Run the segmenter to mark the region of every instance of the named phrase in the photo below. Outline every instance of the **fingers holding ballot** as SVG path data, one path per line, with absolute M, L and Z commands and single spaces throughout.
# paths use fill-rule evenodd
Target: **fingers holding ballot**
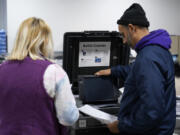
M 106 70 L 101 70 L 95 73 L 96 76 L 106 76 L 111 75 L 111 69 L 104 69 Z
M 107 124 L 107 127 L 110 131 L 111 132 L 115 134 L 119 133 L 118 124 L 119 121 L 117 121 L 119 120 L 115 121 L 109 124 Z

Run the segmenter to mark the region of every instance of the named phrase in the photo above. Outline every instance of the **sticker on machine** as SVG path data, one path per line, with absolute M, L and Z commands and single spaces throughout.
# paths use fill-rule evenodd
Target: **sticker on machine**
M 80 42 L 79 45 L 79 67 L 90 67 L 105 66 L 109 66 L 110 64 L 110 52 L 111 42 Z

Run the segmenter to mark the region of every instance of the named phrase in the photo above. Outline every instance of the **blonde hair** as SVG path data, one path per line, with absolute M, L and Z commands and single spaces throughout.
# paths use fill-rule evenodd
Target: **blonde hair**
M 52 58 L 53 52 L 53 44 L 51 31 L 48 25 L 41 19 L 33 17 L 31 17 L 22 22 L 21 26 L 20 24 L 19 30 L 17 34 L 14 46 L 10 54 L 7 58 L 9 60 L 22 60 L 26 57 L 28 56 L 32 58 L 34 60 L 39 59 L 43 59 L 43 57 L 47 59 L 48 59 Z

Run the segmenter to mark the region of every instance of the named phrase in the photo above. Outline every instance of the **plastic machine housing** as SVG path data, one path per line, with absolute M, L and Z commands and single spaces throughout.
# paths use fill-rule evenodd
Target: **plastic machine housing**
M 96 90 L 90 91 L 93 90 L 89 87 L 94 87 L 98 83 L 107 83 L 107 87 L 112 88 L 111 82 L 105 81 L 95 77 L 90 77 L 96 72 L 100 70 L 109 68 L 113 66 L 120 65 L 127 65 L 129 62 L 129 56 L 130 48 L 122 43 L 122 39 L 119 34 L 119 33 L 115 31 L 111 32 L 107 31 L 86 31 L 82 32 L 67 32 L 64 34 L 63 53 L 63 68 L 67 73 L 69 78 L 72 85 L 72 92 L 76 95 L 78 93 L 80 98 L 76 98 L 76 103 L 79 108 L 85 103 L 98 103 L 96 101 L 99 103 L 105 104 L 105 107 L 101 107 L 100 110 L 114 115 L 118 115 L 119 105 L 115 106 L 111 106 L 111 104 L 106 105 L 107 102 L 114 101 L 117 99 L 116 93 L 109 94 L 107 90 L 105 94 L 110 96 L 103 99 L 104 94 L 97 98 L 98 92 L 95 97 L 93 95 L 96 91 Z M 70 135 L 114 135 L 110 133 L 106 126 L 95 119 L 80 112 L 80 117 L 74 126 L 68 129 Z M 87 52 L 80 52 L 81 50 L 80 48 L 83 43 L 92 45 L 100 45 L 100 43 L 107 45 L 110 45 L 109 50 L 109 56 L 104 56 L 109 60 L 108 64 L 102 65 L 98 65 L 98 62 L 101 62 L 102 58 L 101 60 L 97 55 L 97 60 L 95 57 L 95 62 L 97 62 L 97 67 L 96 63 L 92 66 L 82 66 L 80 62 L 79 63 L 80 57 L 80 53 L 84 53 L 85 56 Z M 118 87 L 122 87 L 123 84 L 121 80 L 112 78 L 114 84 Z M 88 92 L 82 91 L 82 89 L 91 90 Z M 89 84 L 92 82 L 93 86 Z M 91 97 L 86 96 L 89 94 Z M 100 87 L 95 88 L 98 89 Z M 95 98 L 95 102 L 94 101 Z
M 64 69 L 67 73 L 69 78 L 72 85 L 72 90 L 74 94 L 78 94 L 79 92 L 78 80 L 78 76 L 85 75 L 92 75 L 99 70 L 104 69 L 110 68 L 110 67 L 118 65 L 127 65 L 129 61 L 129 56 L 130 48 L 122 43 L 122 38 L 121 38 L 119 33 L 115 31 L 111 32 L 107 31 L 85 31 L 83 32 L 67 32 L 64 34 L 63 53 L 63 67 Z M 110 47 L 110 52 L 109 65 L 107 66 L 101 66 L 83 67 L 79 67 L 79 44 L 83 42 L 91 42 L 95 43 L 100 42 L 110 42 L 111 46 Z M 118 83 L 118 87 L 122 87 L 122 84 L 120 80 Z

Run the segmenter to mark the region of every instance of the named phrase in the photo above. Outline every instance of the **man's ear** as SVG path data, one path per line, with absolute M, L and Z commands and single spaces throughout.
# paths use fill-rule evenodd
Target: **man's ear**
M 132 24 L 128 24 L 129 31 L 134 32 L 136 31 L 136 27 Z

